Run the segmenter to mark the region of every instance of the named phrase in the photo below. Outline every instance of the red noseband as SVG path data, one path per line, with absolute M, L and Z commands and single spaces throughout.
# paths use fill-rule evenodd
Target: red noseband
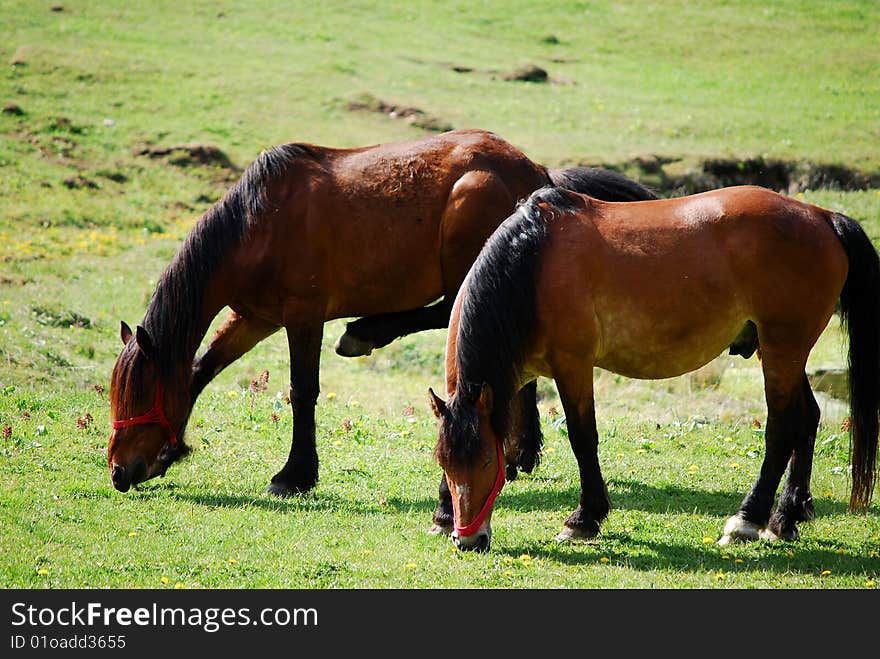
M 484 522 L 491 510 L 498 495 L 504 486 L 505 480 L 505 475 L 504 458 L 501 439 L 498 439 L 496 444 L 498 463 L 498 470 L 495 481 L 486 501 L 475 519 L 467 525 L 463 527 L 455 526 L 454 531 L 458 537 L 466 537 L 472 535 L 477 532 Z M 453 496 L 453 505 L 456 499 Z M 457 510 L 455 515 L 458 516 Z
M 177 435 L 170 425 L 164 413 L 162 402 L 162 391 L 161 382 L 157 379 L 156 386 L 156 392 L 153 406 L 149 411 L 142 415 L 122 420 L 116 420 L 111 422 L 112 428 L 117 429 L 143 424 L 157 423 L 166 428 L 169 434 L 169 442 L 173 447 L 178 443 Z

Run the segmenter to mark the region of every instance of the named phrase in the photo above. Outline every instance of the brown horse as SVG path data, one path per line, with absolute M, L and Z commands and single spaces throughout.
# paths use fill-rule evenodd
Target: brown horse
M 425 329 L 446 327 L 457 288 L 486 239 L 513 210 L 517 201 L 550 182 L 609 199 L 643 199 L 655 196 L 641 185 L 615 173 L 583 168 L 549 171 L 491 132 L 463 129 L 416 141 L 340 150 L 308 144 L 286 144 L 261 153 L 233 188 L 198 221 L 158 282 L 142 324 L 134 334 L 123 322 L 121 336 L 124 346 L 113 370 L 110 394 L 113 429 L 108 448 L 108 463 L 114 487 L 121 490 L 163 473 L 185 450 L 183 431 L 196 398 L 213 376 L 281 327 L 286 329 L 291 359 L 291 402 L 295 419 L 288 463 L 272 479 L 268 491 L 280 495 L 308 491 L 318 478 L 314 412 L 319 390 L 318 368 L 324 322 L 341 317 L 368 316 L 349 324 L 336 349 L 342 355 L 366 354 L 400 336 Z M 226 306 L 232 311 L 198 359 L 195 354 L 214 317 Z M 440 527 L 451 526 L 451 507 L 447 492 L 436 516 Z M 517 464 L 525 470 L 532 467 L 526 454 Z M 538 425 L 532 390 L 531 424 Z
M 608 203 L 555 188 L 536 191 L 492 236 L 473 265 L 455 301 L 448 334 L 446 372 L 448 404 L 430 392 L 440 426 L 436 454 L 451 489 L 455 521 L 454 542 L 463 549 L 488 549 L 492 504 L 504 483 L 502 457 L 516 453 L 516 392 L 540 375 L 554 378 L 565 413 L 569 439 L 579 467 L 581 490 L 579 506 L 566 520 L 559 540 L 594 537 L 611 507 L 598 460 L 592 375 L 594 367 L 641 379 L 667 378 L 698 369 L 730 345 L 731 352 L 748 356 L 758 350 L 763 371 L 767 408 L 766 451 L 759 477 L 736 513 L 725 525 L 721 545 L 734 539 L 797 538 L 797 522 L 813 518 L 810 478 L 819 411 L 805 374 L 806 358 L 838 305 L 849 332 L 852 486 L 850 508 L 868 507 L 874 483 L 880 403 L 880 264 L 876 250 L 856 220 L 755 187 L 734 187 L 682 198 L 632 203 Z M 789 471 L 776 508 L 772 511 L 776 490 L 787 465 Z

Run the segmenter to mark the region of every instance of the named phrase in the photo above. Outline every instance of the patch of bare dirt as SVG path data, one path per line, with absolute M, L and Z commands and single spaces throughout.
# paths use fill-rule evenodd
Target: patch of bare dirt
M 656 155 L 641 156 L 619 163 L 578 163 L 586 165 L 619 171 L 638 180 L 663 194 L 679 196 L 735 185 L 757 185 L 791 195 L 807 190 L 824 189 L 857 190 L 880 187 L 880 171 L 867 172 L 840 164 L 758 158 L 710 158 L 694 160 Z
M 165 146 L 145 144 L 136 145 L 132 150 L 134 156 L 144 156 L 155 159 L 166 159 L 170 164 L 181 167 L 208 166 L 237 171 L 239 170 L 220 147 L 210 144 L 193 143 L 180 145 Z
M 384 114 L 390 118 L 402 120 L 418 128 L 432 132 L 445 132 L 453 129 L 452 125 L 436 116 L 416 107 L 386 102 L 370 94 L 361 94 L 347 103 L 346 108 L 350 111 L 363 111 Z

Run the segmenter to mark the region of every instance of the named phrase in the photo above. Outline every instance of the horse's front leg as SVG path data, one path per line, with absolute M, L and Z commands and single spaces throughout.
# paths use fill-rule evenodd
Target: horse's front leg
M 574 368 L 566 368 L 563 374 L 555 375 L 557 386 L 565 413 L 569 440 L 578 465 L 581 489 L 579 505 L 566 520 L 557 540 L 590 539 L 598 534 L 601 522 L 607 517 L 610 507 L 607 489 L 601 473 L 598 456 L 598 435 L 596 424 L 591 367 L 576 368 L 576 363 Z
M 314 487 L 318 478 L 318 461 L 315 436 L 315 409 L 319 391 L 319 367 L 323 325 L 323 320 L 307 323 L 303 322 L 287 327 L 287 331 L 291 362 L 291 379 L 290 394 L 293 416 L 293 428 L 291 449 L 286 464 L 272 479 L 266 491 L 277 496 L 287 496 L 308 491 Z
M 433 516 L 432 523 L 429 533 L 433 535 L 448 535 L 452 533 L 454 525 L 454 511 L 452 505 L 452 500 L 445 473 L 444 473 L 441 480 L 439 488 L 439 499 L 438 506 Z
M 212 338 L 207 348 L 194 362 L 191 375 L 189 407 L 178 434 L 179 442 L 174 446 L 166 446 L 163 450 L 162 459 L 170 464 L 187 453 L 189 449 L 185 441 L 185 433 L 192 410 L 198 397 L 210 381 L 227 366 L 247 352 L 259 342 L 279 329 L 277 326 L 270 325 L 258 320 L 250 319 L 231 311 Z

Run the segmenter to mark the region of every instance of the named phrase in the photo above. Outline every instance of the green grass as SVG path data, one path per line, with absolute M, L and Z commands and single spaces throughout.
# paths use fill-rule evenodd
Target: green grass
M 266 2 L 118 3 L 81 1 L 52 13 L 50 3 L 6 2 L 0 12 L 0 104 L 16 103 L 25 114 L 0 113 L 0 424 L 12 430 L 0 443 L 0 587 L 185 587 L 862 588 L 880 578 L 878 504 L 867 515 L 848 515 L 847 441 L 839 429 L 847 411 L 841 402 L 820 394 L 823 417 L 812 476 L 817 515 L 796 543 L 738 545 L 723 549 L 713 543 L 757 474 L 763 454 L 764 396 L 758 362 L 723 356 L 695 375 L 646 383 L 599 372 L 596 377 L 601 459 L 614 509 L 595 543 L 561 545 L 552 541 L 578 497 L 577 475 L 553 382 L 542 380 L 538 389 L 547 447 L 540 468 L 504 487 L 493 517 L 493 550 L 484 556 L 457 553 L 448 540 L 427 535 L 441 472 L 431 456 L 437 430 L 427 402 L 427 387 L 442 390 L 445 331 L 433 331 L 399 341 L 367 358 L 344 360 L 331 351 L 343 321 L 326 325 L 317 422 L 321 477 L 313 493 L 281 502 L 261 492 L 288 454 L 291 412 L 277 397 L 289 380 L 286 339 L 274 335 L 218 377 L 195 407 L 189 431 L 192 456 L 126 496 L 112 490 L 106 468 L 108 413 L 105 388 L 119 348 L 118 321 L 139 322 L 158 277 L 193 222 L 230 185 L 230 172 L 214 167 L 183 167 L 133 154 L 139 145 L 216 144 L 242 168 L 266 146 L 288 141 L 357 145 L 424 135 L 403 121 L 345 108 L 359 94 L 422 109 L 457 127 L 491 128 L 549 166 L 583 161 L 620 162 L 648 153 L 680 158 L 759 157 L 838 163 L 871 173 L 879 169 L 880 65 L 874 28 L 880 16 L 876 3 L 661 2 L 451 3 L 272 3 Z M 880 241 L 880 190 L 806 190 L 802 199 L 854 216 Z M 834 320 L 811 355 L 810 368 L 842 367 L 845 346 Z M 548 69 L 552 83 L 504 82 L 503 74 L 528 62 Z M 252 398 L 245 389 L 264 369 L 270 372 L 269 390 Z

